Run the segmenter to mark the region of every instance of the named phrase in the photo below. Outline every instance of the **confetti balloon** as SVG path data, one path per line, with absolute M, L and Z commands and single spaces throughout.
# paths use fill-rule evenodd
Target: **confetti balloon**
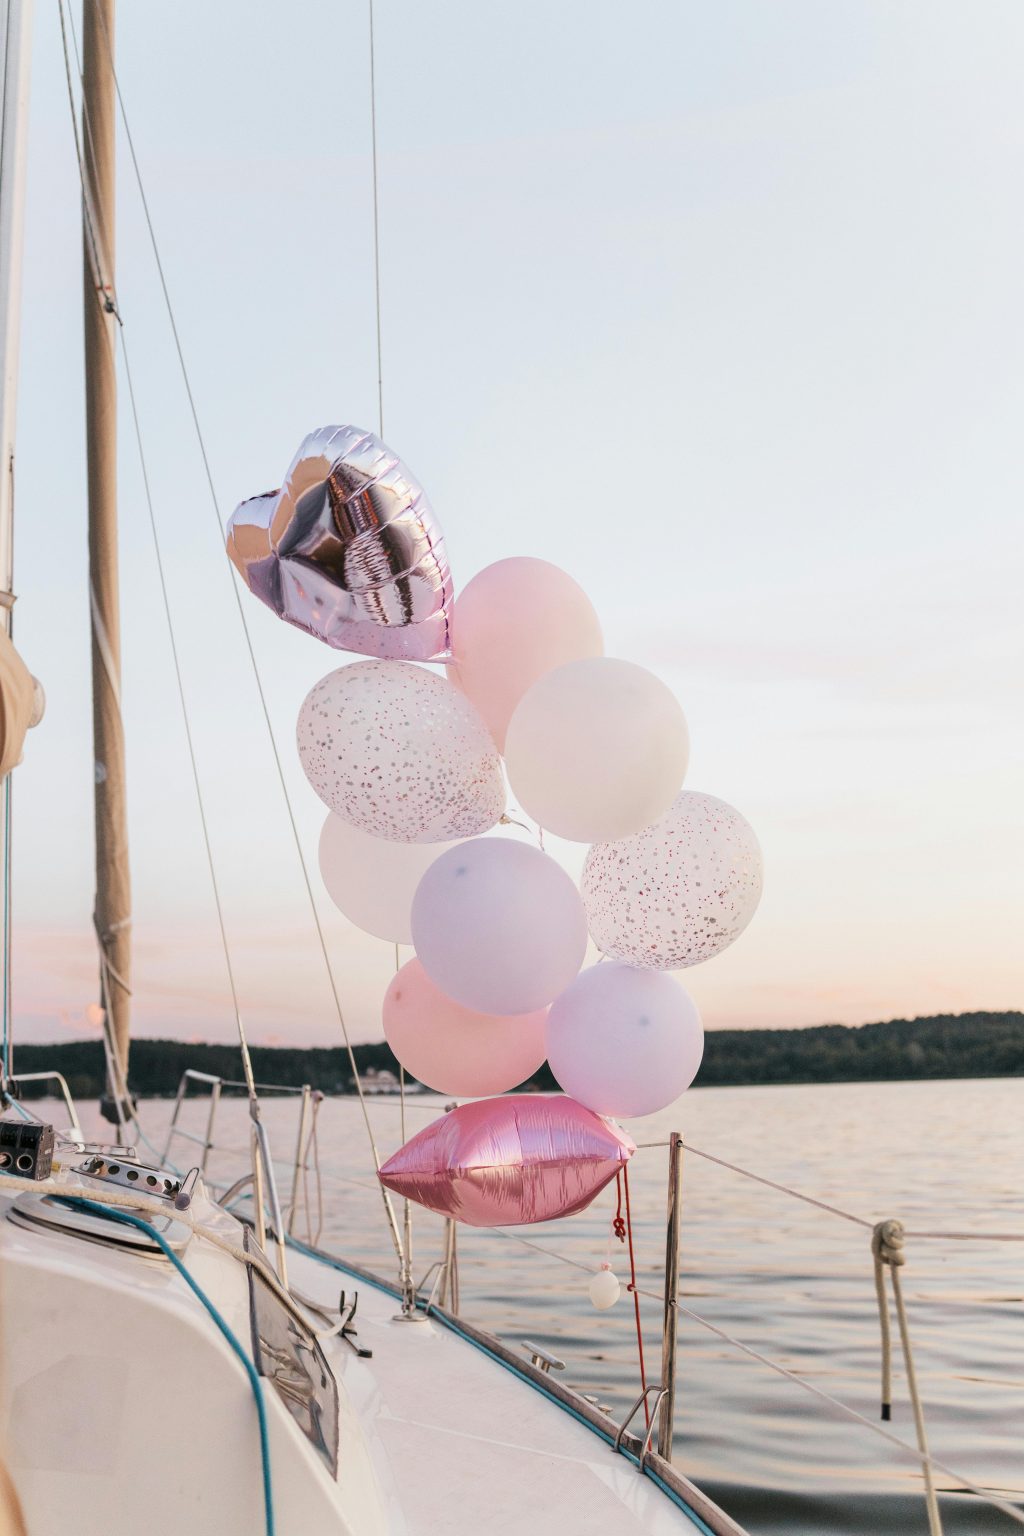
M 401 967 L 390 983 L 383 1004 L 384 1036 L 402 1066 L 424 1085 L 441 1093 L 470 1097 L 501 1094 L 528 1080 L 542 1065 L 546 1054 L 546 1008 L 524 1016 L 494 1016 L 468 1009 L 444 995 L 429 978 L 418 958 Z
M 672 977 L 614 962 L 603 962 L 588 969 L 550 1006 L 547 1027 L 548 1062 L 556 1079 L 568 1095 L 602 1115 L 624 1117 L 650 1115 L 674 1102 L 694 1079 L 703 1055 L 703 1030 L 697 1007 L 685 989 Z
M 445 845 L 399 843 L 372 836 L 330 812 L 324 823 L 319 842 L 319 866 L 327 892 L 340 911 L 361 930 L 392 943 L 411 944 L 411 903 L 419 880 Z
M 562 867 L 541 851 L 506 838 L 485 838 L 449 850 L 436 859 L 419 884 L 412 904 L 412 931 L 417 954 L 429 976 L 445 994 L 471 1009 L 497 1015 L 524 1014 L 544 1007 L 574 979 L 582 963 L 587 944 L 586 923 L 578 891 Z
M 249 589 L 279 616 L 334 647 L 384 658 L 427 660 L 448 654 L 452 584 L 441 531 L 422 489 L 397 456 L 374 433 L 350 426 L 327 426 L 308 435 L 299 448 L 281 489 L 242 502 L 231 516 L 227 537 L 227 552 Z
M 501 751 L 504 747 L 508 721 L 524 693 L 544 674 L 565 662 L 602 655 L 603 645 L 599 620 L 585 593 L 568 574 L 543 559 L 516 557 L 499 561 L 483 569 L 461 591 L 455 603 L 452 627 L 453 660 L 448 666 L 448 676 L 477 707 Z
M 581 889 L 593 941 L 606 954 L 634 965 L 669 971 L 696 965 L 721 952 L 739 936 L 752 919 L 762 892 L 762 859 L 757 839 L 748 822 L 733 807 L 707 794 L 684 790 L 663 818 L 633 837 L 593 846 L 584 862 Z
M 320 799 L 341 818 L 373 836 L 398 842 L 433 843 L 471 836 L 493 827 L 505 810 L 505 791 L 500 761 L 485 726 L 470 702 L 443 678 L 408 663 L 393 661 L 363 661 L 334 670 L 313 687 L 301 707 L 297 729 L 298 753 L 307 778 Z
M 666 811 L 681 787 L 688 763 L 689 743 L 684 713 L 668 688 L 650 672 L 629 662 L 599 657 L 567 663 L 546 674 L 525 693 L 512 716 L 506 737 L 505 758 L 512 791 L 522 808 L 544 829 L 571 840 L 589 843 L 635 834 Z

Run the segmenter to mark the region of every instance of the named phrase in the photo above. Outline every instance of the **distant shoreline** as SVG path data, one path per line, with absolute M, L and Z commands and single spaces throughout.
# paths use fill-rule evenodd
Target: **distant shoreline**
M 792 1029 L 723 1030 L 707 1032 L 704 1061 L 694 1087 L 965 1079 L 1024 1076 L 1024 1012 L 1014 1011 L 932 1016 L 853 1026 L 835 1024 Z M 240 1060 L 237 1046 L 140 1038 L 132 1043 L 129 1076 L 132 1090 L 139 1098 L 165 1098 L 175 1095 L 183 1072 L 188 1066 L 230 1081 L 240 1079 Z M 292 1089 L 308 1084 L 332 1096 L 355 1093 L 346 1049 L 254 1046 L 251 1053 L 258 1081 Z M 16 1045 L 13 1055 L 14 1072 L 61 1071 L 75 1098 L 98 1098 L 104 1091 L 104 1060 L 100 1040 Z M 393 1075 L 397 1087 L 398 1065 L 386 1042 L 355 1045 L 353 1051 L 361 1077 L 381 1091 Z M 548 1092 L 557 1086 L 546 1065 L 521 1088 Z M 40 1085 L 26 1085 L 25 1096 L 41 1096 Z

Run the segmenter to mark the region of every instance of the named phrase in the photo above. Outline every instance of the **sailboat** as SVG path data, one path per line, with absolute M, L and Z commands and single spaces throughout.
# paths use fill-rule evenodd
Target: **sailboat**
M 64 1083 L 62 1118 L 43 1122 L 21 1099 L 5 1031 L 0 1129 L 0 1456 L 6 1469 L 7 1527 L 37 1536 L 204 1532 L 363 1536 L 491 1531 L 742 1534 L 738 1526 L 672 1463 L 672 1421 L 678 1228 L 670 1224 L 665 1374 L 622 1423 L 551 1375 L 560 1362 L 538 1345 L 525 1357 L 459 1315 L 451 1272 L 454 1229 L 433 1292 L 415 1287 L 406 1253 L 396 1278 L 378 1276 L 345 1257 L 290 1238 L 244 1032 L 240 1040 L 251 1133 L 251 1166 L 229 1191 L 205 1177 L 208 1133 L 199 1165 L 183 1170 L 153 1151 L 128 1088 L 131 946 L 120 668 L 116 509 L 117 301 L 114 277 L 114 0 L 83 0 L 82 114 L 77 145 L 82 174 L 96 837 L 96 931 L 101 955 L 98 1004 L 107 1054 L 109 1141 L 87 1141 Z M 5 865 L 9 870 L 11 775 L 25 730 L 41 716 L 40 695 L 11 641 L 14 421 L 30 0 L 5 0 L 0 250 L 3 450 L 0 535 L 5 631 L 0 637 Z M 651 1409 L 646 1433 L 634 1430 L 645 1402 Z

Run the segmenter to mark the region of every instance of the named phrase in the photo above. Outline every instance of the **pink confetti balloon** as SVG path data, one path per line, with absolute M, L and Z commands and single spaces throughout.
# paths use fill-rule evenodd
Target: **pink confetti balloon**
M 578 892 L 570 877 L 553 859 L 533 847 L 505 838 L 488 838 L 471 841 L 440 855 L 421 880 L 412 903 L 412 932 L 417 953 L 427 973 L 442 992 L 471 1009 L 495 1015 L 526 1014 L 546 1006 L 576 977 L 586 952 L 586 922 Z
M 320 872 L 328 893 L 337 908 L 362 931 L 393 943 L 412 944 L 411 903 L 420 878 L 446 845 L 399 843 L 370 835 L 331 812 L 322 827 L 318 850 Z
M 646 669 L 622 660 L 600 657 L 566 663 L 541 677 L 522 697 L 509 724 L 504 748 L 510 786 L 520 805 L 541 827 L 571 841 L 595 842 L 634 834 L 664 813 L 681 787 L 688 763 L 689 741 L 684 713 L 668 687 Z
M 692 1083 L 702 1060 L 704 1037 L 699 1012 L 687 991 L 671 977 L 611 961 L 588 968 L 550 1007 L 547 1028 L 548 1059 L 553 1074 L 566 1093 L 600 1114 L 626 1117 L 650 1115 L 674 1102 Z
M 455 602 L 452 626 L 453 661 L 447 665 L 448 678 L 476 705 L 499 749 L 503 751 L 508 722 L 520 699 L 537 679 L 562 663 L 603 654 L 603 642 L 598 618 L 586 594 L 568 574 L 543 559 L 515 557 L 496 562 L 478 573 L 459 594 Z
M 586 1208 L 637 1150 L 628 1135 L 570 1099 L 529 1094 L 489 1099 L 461 1106 L 425 1128 L 385 1162 L 378 1175 L 387 1188 L 440 1214 L 479 1227 L 531 1224 L 573 1214 Z
M 528 1080 L 542 1065 L 546 1057 L 545 1008 L 523 1016 L 494 1016 L 467 1009 L 444 995 L 429 978 L 418 959 L 405 963 L 393 978 L 383 1001 L 384 1036 L 401 1064 L 418 1080 L 438 1092 L 467 1097 L 501 1094 Z
M 592 937 L 603 953 L 634 965 L 668 971 L 697 965 L 726 949 L 746 928 L 758 907 L 763 881 L 761 852 L 753 829 L 740 813 L 720 799 L 699 792 L 683 791 L 664 816 L 636 836 L 591 847 L 584 865 L 581 889 Z
M 488 732 L 472 704 L 445 679 L 411 664 L 395 661 L 362 661 L 334 670 L 313 687 L 301 707 L 297 728 L 298 753 L 306 776 L 319 798 L 344 820 L 374 836 L 398 842 L 431 843 L 472 836 L 493 827 L 505 810 L 505 790 L 500 761 Z

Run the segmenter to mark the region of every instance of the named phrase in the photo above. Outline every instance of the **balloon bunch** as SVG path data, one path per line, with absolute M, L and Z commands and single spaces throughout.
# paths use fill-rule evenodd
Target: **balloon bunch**
M 545 1061 L 586 1119 L 551 1141 L 549 1114 L 541 1138 L 546 1158 L 590 1157 L 609 1169 L 600 1116 L 646 1116 L 670 1104 L 692 1082 L 701 1061 L 704 1033 L 695 1003 L 669 972 L 701 963 L 730 945 L 749 923 L 761 894 L 761 863 L 756 837 L 739 812 L 708 795 L 684 790 L 690 742 L 683 710 L 663 682 L 638 665 L 604 656 L 600 625 L 588 598 L 570 576 L 542 559 L 506 558 L 480 572 L 453 601 L 440 531 L 415 480 L 380 440 L 351 428 L 329 428 L 307 439 L 282 491 L 240 508 L 232 522 L 230 553 L 257 596 L 332 644 L 375 657 L 337 668 L 311 689 L 300 710 L 296 744 L 307 779 L 330 812 L 320 840 L 320 865 L 327 891 L 344 914 L 372 935 L 415 946 L 416 955 L 397 972 L 383 1000 L 384 1033 L 404 1068 L 430 1088 L 462 1096 L 500 1095 L 530 1077 Z M 458 1167 L 480 1195 L 481 1169 L 518 1167 L 519 1190 L 540 1143 L 517 1134 L 517 1099 L 474 1119 Z M 590 845 L 579 888 L 549 853 L 506 836 L 481 836 L 507 821 L 505 774 L 516 802 L 543 832 Z M 409 1168 L 417 1137 L 381 1175 L 422 1200 L 456 1154 L 450 1139 L 431 1127 L 426 1167 Z M 498 1203 L 447 1195 L 437 1209 L 508 1222 L 558 1214 L 535 1195 L 510 1204 L 507 1189 Z M 446 660 L 445 678 L 405 658 Z M 604 958 L 583 970 L 589 935 Z

